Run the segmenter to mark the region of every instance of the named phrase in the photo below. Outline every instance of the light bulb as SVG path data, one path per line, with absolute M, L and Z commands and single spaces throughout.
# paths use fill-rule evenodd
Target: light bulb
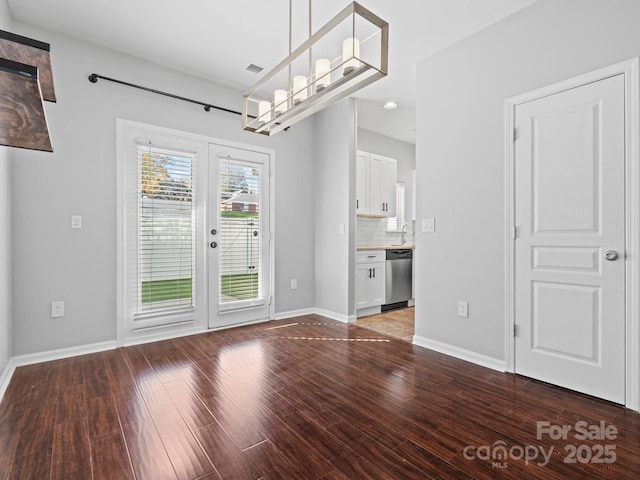
M 260 101 L 258 107 L 258 120 L 260 125 L 263 125 L 271 120 L 271 106 L 270 102 L 266 101 Z
M 360 67 L 360 61 L 355 58 L 360 56 L 360 43 L 358 39 L 352 38 L 346 38 L 343 43 L 343 75 L 347 75 L 355 70 Z
M 320 91 L 327 87 L 331 81 L 330 69 L 331 71 L 331 64 L 330 60 L 323 58 L 316 60 L 315 67 L 315 88 L 316 92 Z
M 307 99 L 307 77 L 300 75 L 298 75 L 293 77 L 293 101 L 294 105 L 298 104 Z
M 287 111 L 287 94 L 286 90 L 279 89 L 274 91 L 274 109 L 275 115 L 279 115 Z

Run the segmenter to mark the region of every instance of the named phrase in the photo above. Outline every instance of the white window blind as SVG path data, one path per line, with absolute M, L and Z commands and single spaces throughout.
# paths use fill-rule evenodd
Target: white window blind
M 262 260 L 262 247 L 263 233 L 261 227 L 261 210 L 262 202 L 261 179 L 264 166 L 241 160 L 227 158 L 221 160 L 219 174 L 220 221 L 219 264 L 220 271 L 219 286 L 219 303 L 222 310 L 233 307 L 238 301 L 247 306 L 264 303 Z
M 387 231 L 400 231 L 402 227 L 406 222 L 405 213 L 405 186 L 404 182 L 396 182 L 396 195 L 395 199 L 396 203 L 396 216 L 388 218 L 387 223 Z
M 137 145 L 137 197 L 138 201 L 137 216 L 137 312 L 133 315 L 140 316 L 159 313 L 168 313 L 195 308 L 195 240 L 196 236 L 195 213 L 195 168 L 194 155 L 180 151 L 154 147 L 149 145 Z

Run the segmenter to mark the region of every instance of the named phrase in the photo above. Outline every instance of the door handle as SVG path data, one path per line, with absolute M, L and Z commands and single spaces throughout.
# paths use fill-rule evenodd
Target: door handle
M 373 278 L 375 278 L 375 273 L 376 269 L 374 268 L 372 269 L 373 273 Z
M 618 252 L 617 252 L 613 250 L 608 250 L 610 251 L 606 251 L 604 255 L 604 258 L 609 261 L 613 261 L 617 260 L 619 256 Z
M 216 248 L 217 246 L 217 242 L 214 241 L 210 243 L 211 248 Z

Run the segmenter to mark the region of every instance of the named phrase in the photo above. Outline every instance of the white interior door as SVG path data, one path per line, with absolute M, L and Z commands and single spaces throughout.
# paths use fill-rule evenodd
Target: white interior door
M 209 204 L 208 208 L 209 316 L 209 328 L 218 328 L 268 319 L 271 294 L 270 284 L 269 177 L 269 154 L 221 145 L 209 144 Z
M 515 144 L 515 224 L 518 230 L 515 245 L 515 372 L 619 403 L 625 403 L 625 140 L 625 80 L 623 75 L 618 75 L 519 105 L 514 110 L 518 138 Z

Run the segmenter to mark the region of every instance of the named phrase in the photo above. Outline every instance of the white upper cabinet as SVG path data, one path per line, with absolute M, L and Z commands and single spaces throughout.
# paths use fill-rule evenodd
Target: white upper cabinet
M 370 190 L 369 185 L 369 158 L 368 154 L 361 152 L 357 152 L 356 169 L 356 210 L 358 214 L 369 213 L 369 194 Z
M 356 175 L 356 206 L 358 214 L 385 217 L 392 217 L 396 215 L 396 192 L 397 160 L 379 155 L 359 151 L 357 156 Z

